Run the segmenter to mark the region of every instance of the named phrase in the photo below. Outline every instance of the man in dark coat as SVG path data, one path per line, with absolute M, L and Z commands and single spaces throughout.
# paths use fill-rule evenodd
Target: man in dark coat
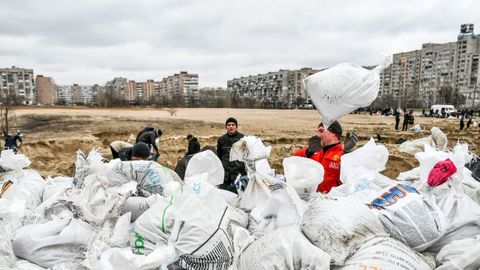
M 219 185 L 219 188 L 233 192 L 237 194 L 237 191 L 234 182 L 238 175 L 246 175 L 245 165 L 244 162 L 236 161 L 230 161 L 230 150 L 233 144 L 245 136 L 245 135 L 237 131 L 238 125 L 238 121 L 234 118 L 228 118 L 225 124 L 227 133 L 220 137 L 217 142 L 217 154 L 221 161 L 225 171 L 225 175 L 223 184 Z
M 150 147 L 154 147 L 153 148 L 155 151 L 155 155 L 153 159 L 154 161 L 158 160 L 159 156 L 159 152 L 156 142 L 157 137 L 163 136 L 162 135 L 162 131 L 159 129 L 155 129 L 157 130 L 145 132 L 139 136 L 138 141 L 138 142 L 142 142 L 146 144 Z
M 23 143 L 22 139 L 23 135 L 18 130 L 16 135 L 7 135 L 5 138 L 5 145 L 4 149 L 11 149 L 15 152 L 13 153 L 18 153 L 18 150 L 19 146 L 17 145 L 17 141 L 20 141 L 20 144 Z

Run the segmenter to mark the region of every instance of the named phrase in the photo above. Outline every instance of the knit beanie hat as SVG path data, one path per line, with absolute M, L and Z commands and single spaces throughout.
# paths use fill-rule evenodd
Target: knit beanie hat
M 238 123 L 236 119 L 232 117 L 231 117 L 227 119 L 225 123 L 225 125 L 226 127 L 228 123 L 234 123 L 238 128 Z
M 132 156 L 144 159 L 148 158 L 150 155 L 150 150 L 147 144 L 143 143 L 144 142 L 139 142 L 133 146 L 132 152 Z

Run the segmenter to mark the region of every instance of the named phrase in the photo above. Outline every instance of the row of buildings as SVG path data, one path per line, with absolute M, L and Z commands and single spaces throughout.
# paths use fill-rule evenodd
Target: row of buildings
M 76 104 L 87 104 L 107 102 L 119 104 L 124 103 L 128 104 L 135 103 L 154 103 L 162 100 L 166 101 L 177 100 L 179 105 L 192 103 L 200 100 L 201 96 L 198 86 L 198 74 L 192 74 L 185 71 L 166 77 L 159 81 L 149 80 L 145 82 L 138 82 L 120 77 L 108 82 L 104 85 L 81 85 L 77 84 L 69 85 L 57 85 L 53 78 L 41 75 L 34 76 L 33 69 L 26 69 L 13 66 L 10 68 L 0 68 L 0 74 L 1 82 L 0 87 L 0 91 L 4 96 L 9 93 L 13 95 L 22 103 L 27 105 L 32 104 L 48 105 L 59 104 L 69 105 Z
M 423 44 L 421 49 L 407 52 L 393 54 L 393 64 L 381 74 L 381 81 L 378 100 L 382 100 L 385 106 L 412 107 L 429 107 L 433 104 L 453 104 L 459 106 L 470 106 L 479 105 L 480 96 L 476 93 L 480 71 L 479 67 L 480 39 L 474 32 L 474 24 L 462 24 L 456 41 L 441 44 L 433 43 Z
M 467 106 L 480 105 L 480 95 L 476 93 L 480 71 L 479 66 L 480 40 L 474 32 L 474 24 L 463 24 L 460 28 L 460 33 L 457 37 L 457 41 L 440 44 L 429 43 L 421 45 L 423 49 L 393 54 L 393 64 L 380 74 L 380 80 L 379 95 L 374 106 L 385 107 L 405 107 L 428 108 L 433 104 L 453 104 L 457 106 Z M 252 99 L 256 100 L 258 104 L 266 104 L 270 107 L 281 107 L 286 108 L 311 106 L 309 98 L 302 83 L 303 78 L 322 70 L 305 68 L 297 70 L 283 70 L 232 79 L 227 82 L 227 88 L 238 101 Z
M 232 79 L 227 82 L 227 90 L 210 88 L 198 89 L 198 74 L 192 74 L 185 71 L 166 77 L 159 81 L 151 80 L 139 82 L 120 77 L 108 82 L 104 85 L 56 85 L 52 78 L 39 75 L 34 78 L 33 70 L 14 67 L 0 69 L 0 93 L 14 93 L 26 104 L 88 104 L 97 103 L 106 105 L 125 104 L 138 104 L 153 103 L 162 105 L 185 106 L 193 106 L 287 108 L 312 107 L 302 79 L 322 70 L 310 68 L 291 70 L 282 70 Z M 375 106 L 390 107 L 408 107 L 425 108 L 435 104 L 445 103 L 460 106 L 469 106 L 480 105 L 480 95 L 476 93 L 480 71 L 479 66 L 480 40 L 474 32 L 474 24 L 462 24 L 456 41 L 439 44 L 430 43 L 422 44 L 422 49 L 394 54 L 392 65 L 381 73 L 379 93 Z

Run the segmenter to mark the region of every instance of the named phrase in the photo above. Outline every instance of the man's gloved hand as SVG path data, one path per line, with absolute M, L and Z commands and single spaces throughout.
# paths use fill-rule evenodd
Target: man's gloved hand
M 322 149 L 323 147 L 321 139 L 318 135 L 317 135 L 310 137 L 308 141 L 308 146 L 306 152 L 306 156 L 309 158 L 316 152 Z
M 349 131 L 346 135 L 346 138 L 344 146 L 344 152 L 346 153 L 350 153 L 356 145 L 358 141 L 358 133 L 355 131 L 353 131 L 351 135 L 350 135 Z

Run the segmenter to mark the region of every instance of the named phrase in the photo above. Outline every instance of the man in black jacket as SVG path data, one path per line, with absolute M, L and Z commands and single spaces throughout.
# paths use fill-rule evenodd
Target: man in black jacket
M 239 174 L 246 175 L 245 165 L 244 162 L 236 161 L 229 161 L 230 155 L 230 150 L 233 144 L 243 138 L 244 134 L 237 132 L 238 125 L 238 121 L 234 118 L 228 118 L 225 124 L 227 133 L 222 136 L 218 139 L 217 146 L 217 154 L 221 161 L 225 172 L 224 183 L 218 186 L 219 188 L 233 192 L 237 194 L 237 191 L 234 182 L 238 175 Z
M 156 138 L 162 136 L 162 131 L 159 129 L 155 129 L 157 130 L 145 132 L 139 136 L 138 141 L 138 142 L 142 142 L 146 144 L 150 147 L 153 147 L 155 151 L 155 156 L 153 159 L 154 161 L 158 160 L 159 156 L 159 152 L 158 148 L 156 144 Z

